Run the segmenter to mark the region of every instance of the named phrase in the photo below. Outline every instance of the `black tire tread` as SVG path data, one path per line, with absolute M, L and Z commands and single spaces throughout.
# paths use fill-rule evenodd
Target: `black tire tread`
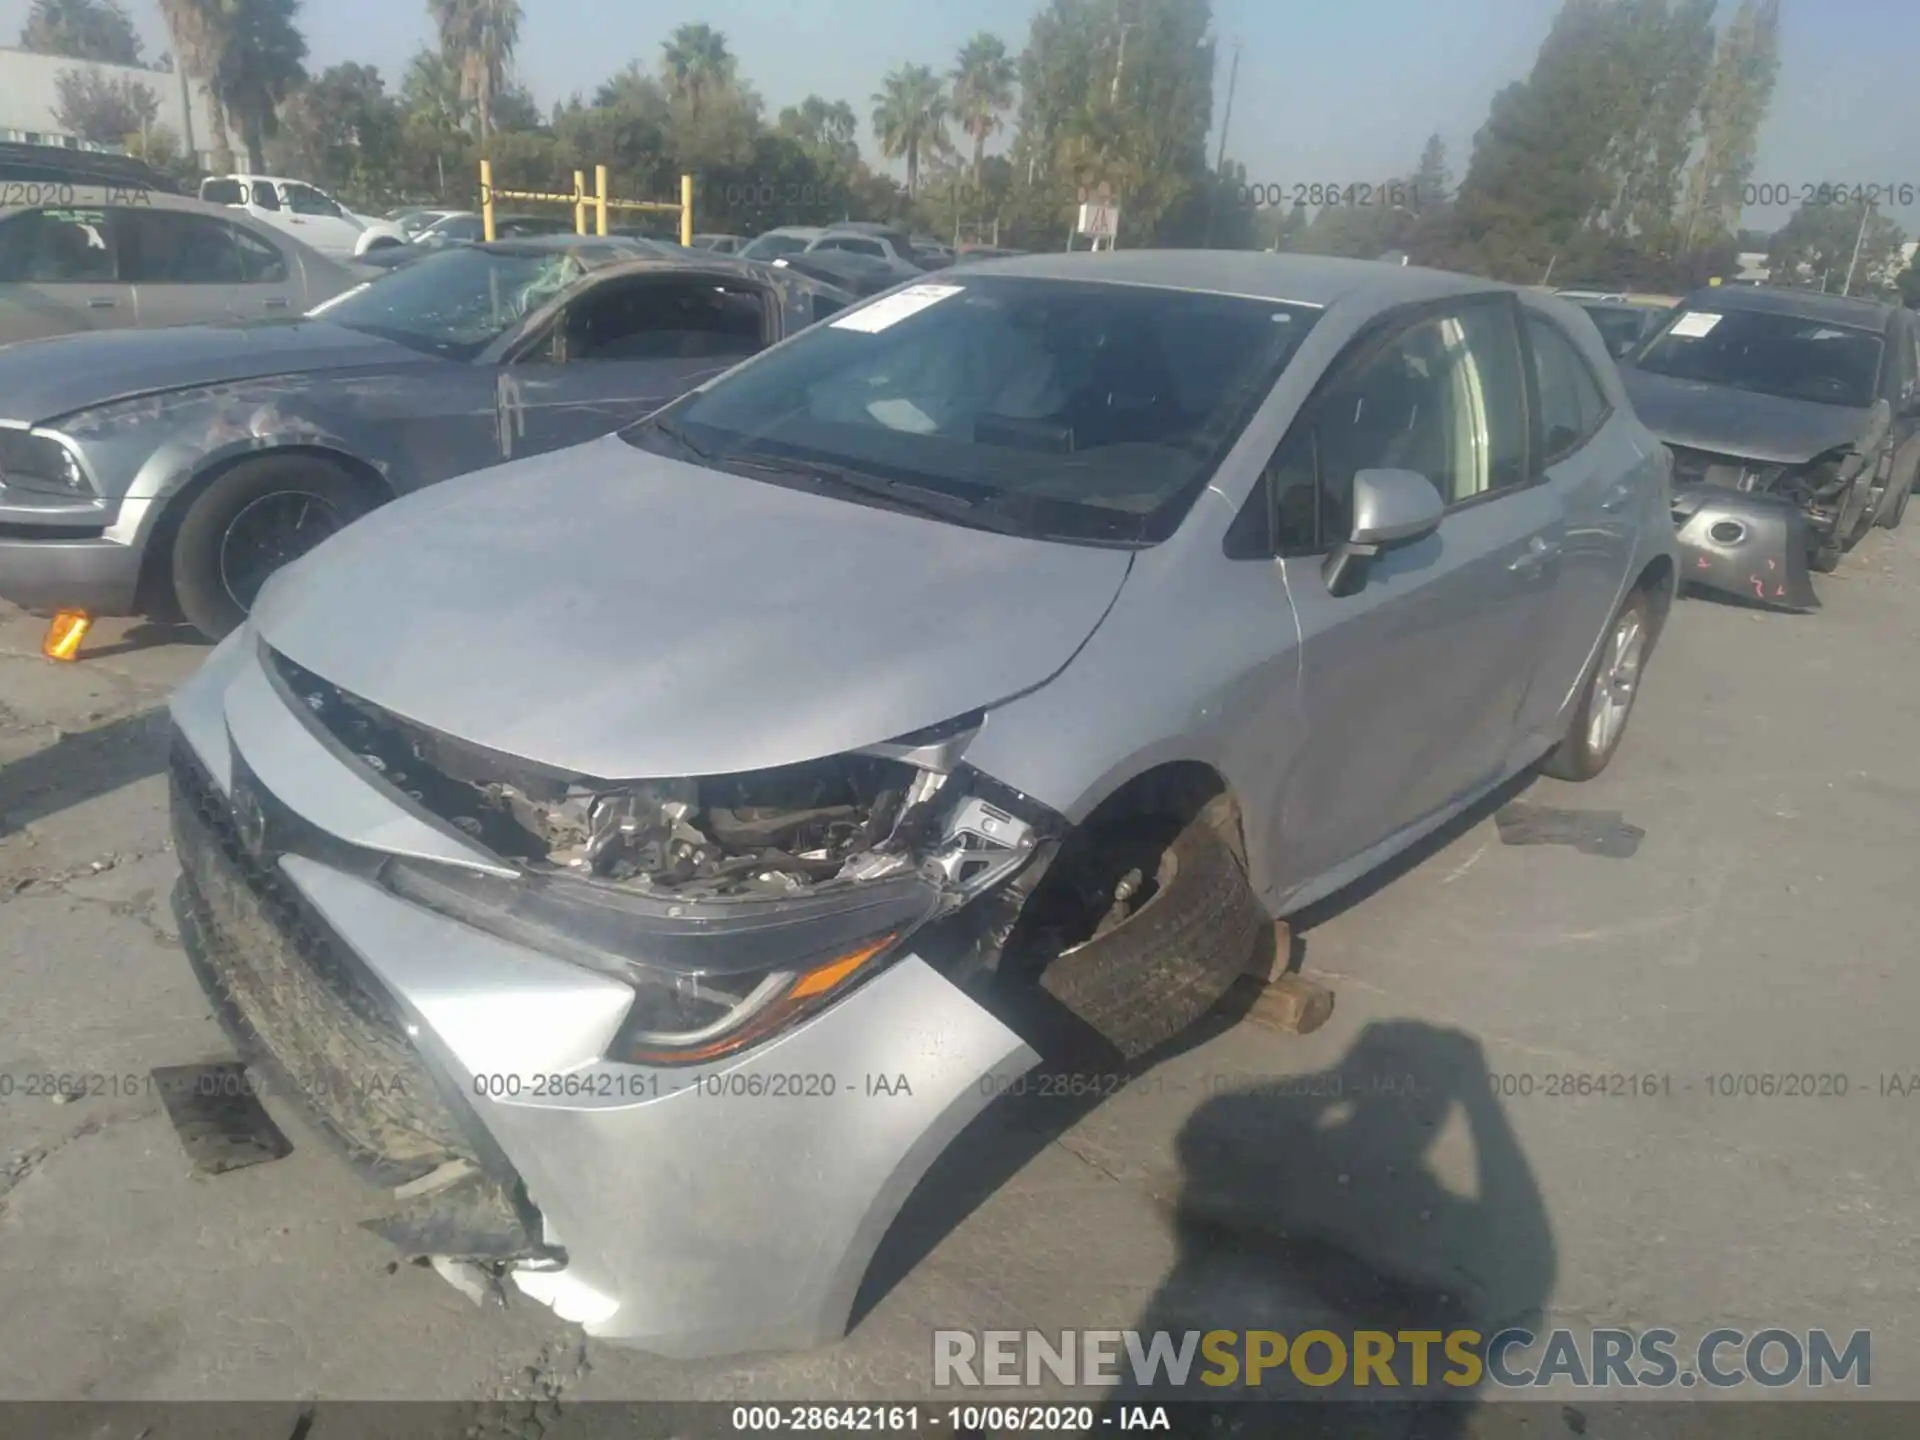
M 371 510 L 377 502 L 367 486 L 341 465 L 310 453 L 268 454 L 245 460 L 220 473 L 193 495 L 173 537 L 168 571 L 175 604 L 184 619 L 210 639 L 219 640 L 239 626 L 246 616 L 228 595 L 217 573 L 217 549 L 222 533 L 243 504 L 282 485 L 318 489 L 352 521 Z
M 1176 1036 L 1218 1003 L 1246 970 L 1262 934 L 1272 924 L 1261 909 L 1232 850 L 1211 826 L 1196 818 L 1170 845 L 1177 868 L 1167 884 L 1116 928 L 1054 959 L 1040 975 L 1040 987 L 1129 1059 L 1139 1058 Z

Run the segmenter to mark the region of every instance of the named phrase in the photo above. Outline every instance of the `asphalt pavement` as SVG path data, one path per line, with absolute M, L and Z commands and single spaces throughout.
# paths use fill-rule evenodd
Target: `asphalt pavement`
M 79 665 L 43 662 L 36 621 L 0 612 L 0 1288 L 0 1399 L 278 1399 L 901 1398 L 929 1391 L 933 1329 L 1350 1327 L 1441 1314 L 1484 1325 L 1872 1332 L 1873 1395 L 1920 1399 L 1920 965 L 1920 529 L 1876 534 L 1820 587 L 1822 613 L 1787 617 L 1696 599 L 1677 606 L 1619 757 L 1597 781 L 1518 786 L 1402 866 L 1311 916 L 1300 937 L 1304 967 L 1336 990 L 1333 1020 L 1305 1038 L 1245 1022 L 1220 1026 L 1123 1091 L 1093 1101 L 1032 1096 L 1000 1107 L 914 1201 L 844 1342 L 811 1354 L 681 1364 L 591 1342 L 530 1300 L 480 1307 L 361 1230 L 370 1197 L 282 1108 L 292 1155 L 214 1178 L 196 1178 L 145 1074 L 231 1054 L 189 971 L 165 901 L 176 865 L 166 842 L 163 699 L 206 651 L 147 625 L 102 622 Z M 91 1077 L 81 1098 L 48 1098 L 47 1075 Z

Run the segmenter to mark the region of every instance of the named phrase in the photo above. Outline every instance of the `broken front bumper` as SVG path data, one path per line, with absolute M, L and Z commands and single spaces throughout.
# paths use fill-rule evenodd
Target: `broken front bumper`
M 843 1000 L 745 1056 L 678 1070 L 614 1064 L 601 1058 L 632 1002 L 622 982 L 480 932 L 397 898 L 370 877 L 386 854 L 428 854 L 457 842 L 379 791 L 279 701 L 244 626 L 176 696 L 175 826 L 182 864 L 178 909 L 194 965 L 237 1037 L 285 1092 L 300 1096 L 389 1200 L 378 1229 L 409 1251 L 509 1264 L 515 1284 L 594 1334 L 681 1358 L 812 1346 L 840 1336 L 878 1241 L 927 1167 L 975 1115 L 1039 1057 L 920 957 L 909 953 Z
M 1674 486 L 1672 508 L 1681 554 L 1682 581 L 1772 608 L 1803 613 L 1821 608 L 1811 582 L 1808 562 L 1811 540 L 1807 519 L 1797 505 L 1778 497 L 1737 491 L 1718 486 L 1699 484 Z

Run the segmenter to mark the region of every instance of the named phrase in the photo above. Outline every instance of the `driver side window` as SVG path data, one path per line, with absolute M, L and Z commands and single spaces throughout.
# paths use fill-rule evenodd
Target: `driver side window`
M 340 218 L 342 213 L 337 205 L 320 192 L 304 184 L 288 183 L 283 187 L 290 210 L 295 214 L 335 218 Z
M 1406 469 L 1423 474 L 1451 507 L 1524 483 L 1527 477 L 1527 424 L 1518 337 L 1508 304 L 1465 304 L 1452 312 L 1421 319 L 1404 328 L 1312 400 L 1263 472 L 1260 502 L 1271 506 L 1273 554 L 1318 554 L 1345 539 L 1350 530 L 1352 479 L 1362 469 Z
M 722 365 L 752 355 L 767 345 L 767 310 L 761 292 L 750 286 L 719 283 L 710 278 L 668 278 L 642 276 L 607 282 L 571 303 L 548 348 L 535 358 L 559 362 L 712 360 Z

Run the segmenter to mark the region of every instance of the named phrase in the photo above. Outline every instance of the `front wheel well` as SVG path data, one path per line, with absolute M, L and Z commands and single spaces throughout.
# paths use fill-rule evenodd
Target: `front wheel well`
M 340 450 L 318 445 L 288 445 L 248 451 L 223 458 L 199 470 L 168 500 L 144 547 L 135 608 L 141 614 L 157 618 L 178 620 L 178 607 L 174 600 L 171 570 L 174 541 L 182 521 L 199 495 L 221 476 L 252 461 L 271 456 L 305 455 L 331 464 L 357 481 L 375 506 L 396 497 L 386 478 L 369 462 Z
M 1242 811 L 1238 800 L 1219 771 L 1201 761 L 1179 761 L 1160 764 L 1129 779 L 1098 803 L 1075 829 L 1084 834 L 1096 834 L 1124 820 L 1147 819 L 1170 821 L 1180 827 L 1198 818 L 1219 834 L 1245 870 L 1248 862 Z
M 1653 627 L 1653 635 L 1656 640 L 1663 629 L 1672 607 L 1677 580 L 1677 569 L 1671 556 L 1663 554 L 1654 558 L 1644 567 L 1631 588 L 1631 592 L 1645 594 L 1648 600 Z

